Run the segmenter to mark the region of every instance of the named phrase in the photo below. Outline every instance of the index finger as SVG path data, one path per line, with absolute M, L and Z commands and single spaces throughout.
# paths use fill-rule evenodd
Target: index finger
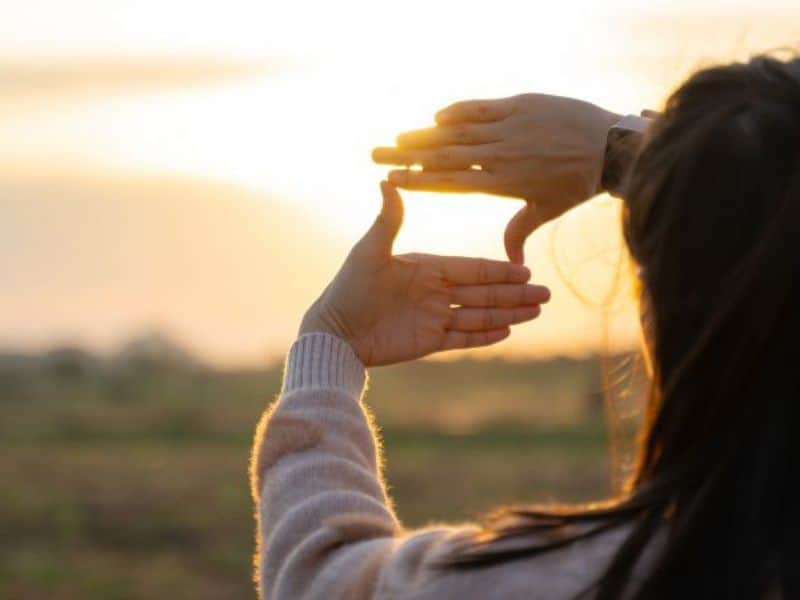
M 530 279 L 531 273 L 529 269 L 523 265 L 504 261 L 491 260 L 483 258 L 451 257 L 438 257 L 442 275 L 446 282 L 453 284 L 462 285 L 501 283 L 525 283 Z
M 441 125 L 472 121 L 473 122 L 489 122 L 501 120 L 509 116 L 513 111 L 513 106 L 510 98 L 489 100 L 472 100 L 457 102 L 439 111 L 435 116 L 436 122 Z
M 398 135 L 396 139 L 397 146 L 403 148 L 426 148 L 456 145 L 463 145 L 484 144 L 497 141 L 502 137 L 491 125 L 477 124 L 456 124 L 448 127 L 438 126 L 404 132 Z

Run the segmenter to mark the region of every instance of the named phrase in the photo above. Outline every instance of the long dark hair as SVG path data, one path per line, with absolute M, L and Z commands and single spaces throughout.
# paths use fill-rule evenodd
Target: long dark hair
M 448 559 L 448 568 L 469 569 L 535 555 L 623 525 L 631 527 L 603 574 L 586 592 L 601 600 L 629 595 L 636 599 L 713 598 L 759 599 L 770 589 L 780 589 L 785 598 L 800 598 L 800 322 L 800 60 L 761 55 L 746 62 L 708 68 L 695 73 L 668 98 L 663 114 L 654 122 L 628 182 L 623 218 L 624 237 L 640 274 L 647 344 L 653 370 L 639 441 L 636 467 L 621 496 L 599 505 L 553 509 L 511 508 L 486 523 L 484 533 Z M 665 538 L 641 585 L 632 590 L 631 577 L 637 559 L 660 530 Z M 528 545 L 496 543 L 535 533 L 547 533 Z

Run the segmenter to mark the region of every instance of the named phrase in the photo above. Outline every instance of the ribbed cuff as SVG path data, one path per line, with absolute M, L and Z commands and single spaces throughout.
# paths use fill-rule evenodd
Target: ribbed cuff
M 337 337 L 326 333 L 316 332 L 301 335 L 290 349 L 285 365 L 282 394 L 302 389 L 339 389 L 359 399 L 364 387 L 366 378 L 365 368 L 348 343 Z

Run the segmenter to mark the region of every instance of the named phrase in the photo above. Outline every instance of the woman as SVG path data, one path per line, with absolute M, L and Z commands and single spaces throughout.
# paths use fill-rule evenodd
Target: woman
M 341 271 L 307 313 L 288 358 L 282 395 L 258 425 L 251 479 L 259 517 L 259 587 L 268 598 L 800 598 L 800 427 L 795 403 L 800 400 L 800 310 L 800 62 L 758 57 L 749 62 L 701 70 L 675 91 L 649 131 L 625 190 L 624 235 L 638 270 L 644 345 L 652 380 L 641 433 L 637 467 L 623 496 L 589 507 L 508 510 L 484 524 L 406 532 L 398 525 L 380 475 L 380 452 L 370 420 L 360 402 L 365 380 L 364 367 L 408 360 L 450 348 L 491 344 L 509 335 L 509 326 L 536 317 L 548 290 L 528 283 L 528 270 L 512 263 L 418 255 L 391 257 L 391 244 L 403 218 L 400 196 L 383 182 L 384 207 L 375 224 L 349 255 Z

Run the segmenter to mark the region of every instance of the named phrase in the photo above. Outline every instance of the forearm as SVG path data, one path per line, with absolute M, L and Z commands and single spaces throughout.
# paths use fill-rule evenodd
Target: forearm
M 251 467 L 252 493 L 258 505 L 260 551 L 259 562 L 259 580 L 261 593 L 269 597 L 289 597 L 299 584 L 293 573 L 306 571 L 302 565 L 292 565 L 292 561 L 304 560 L 304 554 L 296 552 L 303 542 L 316 539 L 316 544 L 332 543 L 335 530 L 325 525 L 327 520 L 342 514 L 354 513 L 383 535 L 391 535 L 396 524 L 378 473 L 377 451 L 369 424 L 363 416 L 359 402 L 366 380 L 364 368 L 345 343 L 331 336 L 319 333 L 301 336 L 291 349 L 287 359 L 282 392 L 277 402 L 264 414 L 257 430 Z
M 291 349 L 286 365 L 283 390 L 277 402 L 265 412 L 257 430 L 251 466 L 252 492 L 257 505 L 259 551 L 257 564 L 260 595 L 265 598 L 371 598 L 379 596 L 382 587 L 390 598 L 400 585 L 406 592 L 424 581 L 417 575 L 455 533 L 462 530 L 447 528 L 403 534 L 388 498 L 380 471 L 380 450 L 371 420 L 360 401 L 366 379 L 364 368 L 346 343 L 328 334 L 315 333 L 301 336 Z

